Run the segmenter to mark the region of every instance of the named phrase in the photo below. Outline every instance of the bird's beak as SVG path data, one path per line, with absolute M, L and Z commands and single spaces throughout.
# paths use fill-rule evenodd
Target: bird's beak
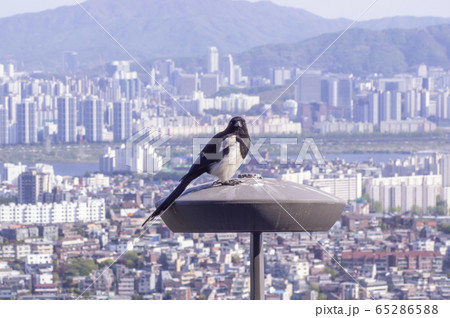
M 242 123 L 239 121 L 237 121 L 234 126 L 237 127 L 242 127 Z

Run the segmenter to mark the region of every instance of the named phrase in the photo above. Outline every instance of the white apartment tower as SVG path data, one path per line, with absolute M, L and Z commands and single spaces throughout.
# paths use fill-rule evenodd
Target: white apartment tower
M 380 108 L 379 97 L 379 93 L 374 92 L 374 93 L 369 94 L 368 99 L 369 97 L 368 104 L 368 121 L 371 123 L 375 125 L 379 125 L 380 121 L 380 116 L 379 112 Z
M 8 131 L 9 127 L 8 114 L 8 108 L 0 104 L 0 145 L 4 145 L 9 144 L 9 136 Z
M 132 133 L 132 112 L 130 103 L 123 99 L 120 101 L 114 103 L 113 114 L 113 125 L 114 123 L 113 129 L 114 141 L 122 141 L 130 137 Z
M 217 48 L 213 46 L 208 48 L 207 67 L 207 73 L 213 73 L 218 72 L 219 68 L 219 53 Z
M 231 54 L 227 54 L 229 55 L 225 55 L 222 59 L 222 64 L 221 66 L 224 78 L 223 82 L 226 84 L 230 85 L 230 86 L 235 84 L 235 74 L 234 67 L 233 58 Z
M 30 99 L 25 99 L 24 102 L 17 105 L 17 138 L 19 143 L 24 144 L 32 144 L 37 142 L 37 115 L 38 111 L 36 102 Z
M 57 99 L 58 115 L 57 114 L 58 122 L 58 138 L 60 142 L 67 143 L 72 143 L 76 142 L 76 98 L 69 94 L 64 96 Z
M 442 185 L 445 187 L 450 187 L 450 154 L 444 154 L 440 160 L 441 162 L 441 173 L 443 178 L 442 179 Z
M 86 130 L 86 140 L 89 142 L 101 142 L 103 139 L 103 123 L 104 119 L 103 112 L 103 100 L 98 98 L 97 96 L 89 96 L 86 100 L 82 102 L 84 110 L 84 123 Z

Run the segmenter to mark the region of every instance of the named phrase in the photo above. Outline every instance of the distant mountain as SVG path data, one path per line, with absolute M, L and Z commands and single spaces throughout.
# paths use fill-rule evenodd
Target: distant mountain
M 450 18 L 432 17 L 423 17 L 401 16 L 392 17 L 363 21 L 356 24 L 356 27 L 360 28 L 364 28 L 374 30 L 397 29 L 405 29 L 424 28 L 430 26 L 445 24 L 450 24 Z
M 269 2 L 261 2 L 253 3 L 245 1 L 217 0 L 89 0 L 83 6 L 125 47 L 138 59 L 173 56 L 194 56 L 206 54 L 208 46 L 217 46 L 221 52 L 240 52 L 255 46 L 273 43 L 290 43 L 328 32 L 334 32 L 347 26 L 347 20 L 327 20 L 303 10 L 278 6 Z M 61 67 L 63 52 L 69 50 L 78 51 L 81 62 L 90 66 L 116 59 L 129 58 L 118 46 L 78 5 L 36 13 L 26 14 L 0 19 L 0 61 L 9 59 L 24 63 L 24 67 L 38 66 L 52 67 L 56 69 Z
M 373 73 L 394 74 L 413 70 L 422 63 L 432 66 L 441 66 L 446 69 L 450 69 L 450 24 L 433 26 L 418 30 L 407 30 L 397 29 L 378 31 L 359 29 L 351 29 L 346 33 L 315 63 L 313 68 L 334 72 L 347 72 L 359 75 Z M 273 45 L 261 46 L 240 54 L 236 56 L 236 61 L 243 66 L 245 71 L 266 76 L 270 67 L 279 66 L 293 66 L 303 68 L 307 67 L 325 48 L 337 38 L 337 34 L 326 34 L 294 44 Z
M 256 46 L 279 43 L 293 43 L 325 33 L 336 32 L 347 27 L 352 22 L 345 19 L 325 19 L 303 10 L 279 6 L 269 2 L 255 2 L 224 0 L 89 0 L 82 5 L 131 53 L 141 61 L 159 57 L 173 57 L 200 56 L 205 54 L 208 46 L 216 45 L 222 53 L 235 53 L 242 52 Z M 117 59 L 125 59 L 129 58 L 117 44 L 77 4 L 37 13 L 23 14 L 0 19 L 0 63 L 14 61 L 21 67 L 28 70 L 39 68 L 56 71 L 61 70 L 63 51 L 78 51 L 81 65 L 87 68 Z M 392 26 L 414 28 L 444 22 L 439 18 L 400 18 L 395 18 L 361 22 L 361 26 L 378 29 Z

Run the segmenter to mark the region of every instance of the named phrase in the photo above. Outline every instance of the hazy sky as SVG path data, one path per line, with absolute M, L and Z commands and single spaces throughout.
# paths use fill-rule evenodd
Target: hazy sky
M 378 0 L 376 4 L 372 7 L 361 20 L 400 15 L 427 16 L 441 16 L 450 17 L 450 0 Z M 272 2 L 282 5 L 302 8 L 318 15 L 329 18 L 343 17 L 353 19 L 360 15 L 374 0 L 272 0 Z M 62 5 L 73 5 L 77 3 L 73 0 L 0 0 L 0 17 L 8 16 L 20 13 L 41 11 L 47 9 L 55 8 Z M 252 2 L 258 0 L 248 0 Z
M 450 17 L 450 0 L 378 0 L 361 19 L 361 20 L 402 15 L 423 16 L 439 16 Z M 282 5 L 301 8 L 326 18 L 338 18 L 342 17 L 351 19 L 355 19 L 367 8 L 375 1 L 373 0 L 272 0 L 272 2 Z M 248 0 L 251 1 L 259 1 L 257 0 Z
M 0 17 L 3 17 L 21 13 L 30 12 L 35 12 L 42 11 L 48 9 L 53 9 L 60 6 L 67 5 L 74 5 L 77 3 L 73 0 L 0 0 Z M 80 3 L 86 0 L 79 0 Z

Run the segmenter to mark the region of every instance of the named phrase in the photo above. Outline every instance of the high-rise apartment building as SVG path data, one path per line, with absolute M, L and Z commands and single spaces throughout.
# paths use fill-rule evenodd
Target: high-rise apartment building
M 194 93 L 193 92 L 198 90 L 198 82 L 199 82 L 197 73 L 193 74 L 187 74 L 179 72 L 175 72 L 174 75 L 174 85 L 176 89 L 176 94 L 182 96 L 190 96 Z
M 11 64 L 11 63 L 6 66 L 6 72 L 7 76 L 10 76 L 8 77 L 13 78 L 15 75 L 15 69 L 14 64 Z
M 9 94 L 2 99 L 2 103 L 8 110 L 8 118 L 10 122 L 11 123 L 15 123 L 17 120 L 17 106 L 21 101 L 21 96 L 19 95 L 13 94 Z
M 305 183 L 326 192 L 334 195 L 342 199 L 347 201 L 356 199 L 362 197 L 362 176 L 360 173 L 346 174 L 328 174 L 324 175 L 319 178 L 315 179 L 311 179 L 304 182 Z
M 4 163 L 1 168 L 0 171 L 0 180 L 9 184 L 18 185 L 18 179 L 21 173 L 25 172 L 27 166 L 20 163 L 16 165 L 9 163 Z
M 0 145 L 4 145 L 9 144 L 9 135 L 8 131 L 9 127 L 8 114 L 8 110 L 5 106 L 0 104 Z
M 450 154 L 444 154 L 440 160 L 441 167 L 440 165 L 440 171 L 442 175 L 443 179 L 442 180 L 442 185 L 445 187 L 450 187 Z
M 439 118 L 446 119 L 450 119 L 450 91 L 443 91 L 445 92 L 441 92 L 438 96 L 437 114 Z
M 210 96 L 215 94 L 219 89 L 219 85 L 218 76 L 217 74 L 202 74 L 200 77 L 199 81 L 200 86 L 200 90 L 204 92 L 206 96 Z
M 122 78 L 117 80 L 118 82 L 118 87 L 120 87 L 120 92 L 121 98 L 125 98 L 128 100 L 134 99 L 140 96 L 141 96 L 141 84 L 136 72 L 131 72 L 126 74 L 127 75 Z
M 327 104 L 327 106 L 343 108 L 345 118 L 351 118 L 353 110 L 353 79 L 352 75 L 346 74 L 329 74 L 321 78 L 321 100 Z
M 291 79 L 291 71 L 288 69 L 283 68 L 285 67 L 279 67 L 275 68 L 271 68 L 270 71 L 270 80 L 272 85 L 280 86 L 281 85 L 285 85 L 287 81 Z
M 168 59 L 164 60 L 158 61 L 154 63 L 154 67 L 156 75 L 158 81 L 164 82 L 167 81 L 171 81 L 172 74 L 175 70 L 175 66 L 174 61 L 170 59 Z
M 428 208 L 436 205 L 436 197 L 441 193 L 442 183 L 442 175 L 415 175 L 411 176 L 383 177 L 366 179 L 365 186 L 366 192 L 373 201 L 379 201 L 384 212 L 388 212 L 393 209 L 399 208 L 403 211 L 410 211 L 416 206 L 420 208 L 425 214 L 428 210 Z
M 37 115 L 38 111 L 36 102 L 30 99 L 25 99 L 24 102 L 17 105 L 17 139 L 18 143 L 25 144 L 32 144 L 37 142 Z
M 113 129 L 114 141 L 122 141 L 130 137 L 132 133 L 132 111 L 130 103 L 123 99 L 120 101 L 114 103 L 113 115 L 114 121 Z
M 108 76 L 113 77 L 117 74 L 120 73 L 129 73 L 130 71 L 131 64 L 130 61 L 114 61 L 106 65 L 106 71 L 108 75 Z
M 238 65 L 234 65 L 233 70 L 234 68 L 234 82 L 235 84 L 239 84 L 243 81 L 242 68 Z
M 50 174 L 43 173 L 39 173 L 35 170 L 29 170 L 31 171 L 24 172 L 19 176 L 18 183 L 18 203 L 23 204 L 35 204 L 42 201 L 44 193 L 51 193 L 51 185 Z
M 89 142 L 101 142 L 103 139 L 103 125 L 104 119 L 103 104 L 103 100 L 95 96 L 91 96 L 81 103 L 84 110 L 84 123 L 86 131 L 86 140 Z
M 315 102 L 321 102 L 321 71 L 307 71 L 298 79 L 295 92 L 296 96 L 296 100 L 299 104 Z
M 426 90 L 425 90 L 421 92 L 420 99 L 421 97 L 420 106 L 421 104 L 420 112 L 420 116 L 425 118 L 431 115 L 432 112 L 430 108 L 431 103 L 430 102 L 430 92 Z
M 370 93 L 368 97 L 368 122 L 373 124 L 375 125 L 379 125 L 380 121 L 380 116 L 379 111 L 380 107 L 379 98 L 379 93 L 373 92 L 375 93 Z
M 58 127 L 58 141 L 65 143 L 72 143 L 76 142 L 76 135 L 77 137 L 76 128 L 76 122 L 77 118 L 76 113 L 76 98 L 69 94 L 58 98 L 57 101 L 58 113 L 57 117 Z
M 410 90 L 405 93 L 405 99 L 404 103 L 405 115 L 406 117 L 413 118 L 417 116 L 417 92 L 414 90 Z M 419 101 L 420 103 L 420 99 L 419 97 Z
M 392 112 L 391 110 L 392 106 L 392 92 L 390 91 L 385 91 L 380 93 L 380 122 L 383 121 L 390 121 Z
M 233 58 L 231 54 L 228 54 L 223 57 L 221 61 L 222 61 L 221 66 L 221 70 L 223 74 L 223 84 L 226 85 L 233 85 L 235 84 L 234 67 Z
M 390 115 L 391 120 L 397 121 L 401 121 L 402 119 L 402 96 L 401 92 L 397 91 L 393 91 L 392 93 L 391 91 L 391 117 Z
M 338 97 L 337 95 L 338 107 L 344 108 L 344 118 L 350 119 L 352 115 L 353 111 L 353 80 L 352 75 L 340 75 L 338 78 Z
M 219 53 L 217 48 L 213 46 L 208 48 L 207 65 L 207 73 L 213 73 L 218 72 L 219 68 Z

